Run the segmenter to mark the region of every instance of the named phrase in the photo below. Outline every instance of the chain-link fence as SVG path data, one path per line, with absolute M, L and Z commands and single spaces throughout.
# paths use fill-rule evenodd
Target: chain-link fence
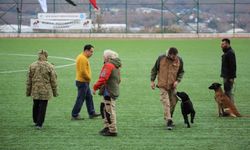
M 6 32 L 25 33 L 29 32 L 48 33 L 62 32 L 71 33 L 250 33 L 250 0 L 97 0 L 97 6 L 100 8 L 99 11 L 94 10 L 88 0 L 71 0 L 77 4 L 77 6 L 71 5 L 64 0 L 47 0 L 48 12 L 46 13 L 82 13 L 86 14 L 86 18 L 92 20 L 92 25 L 90 29 L 71 29 L 64 30 L 48 29 L 35 29 L 31 27 L 31 20 L 37 18 L 38 13 L 43 13 L 38 0 L 0 0 L 0 32 Z

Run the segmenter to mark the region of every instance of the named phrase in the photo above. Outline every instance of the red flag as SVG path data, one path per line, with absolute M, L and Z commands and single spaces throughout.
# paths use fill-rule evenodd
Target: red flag
M 95 9 L 98 9 L 97 5 L 96 0 L 89 0 L 89 1 Z

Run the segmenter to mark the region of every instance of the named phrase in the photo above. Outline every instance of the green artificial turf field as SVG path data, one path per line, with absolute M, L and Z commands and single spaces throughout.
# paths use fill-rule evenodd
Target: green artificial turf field
M 119 39 L 115 40 L 107 39 L 0 39 L 0 133 L 0 150 L 12 149 L 25 150 L 31 149 L 42 150 L 48 149 L 55 150 L 68 150 L 91 149 L 106 150 L 110 149 L 119 150 L 150 149 L 148 150 L 163 149 L 180 150 L 184 149 L 197 150 L 205 149 L 218 150 L 245 150 L 250 149 L 250 117 L 234 118 L 219 118 L 217 114 L 217 106 L 214 100 L 214 92 L 207 89 L 212 82 L 222 82 L 220 75 L 221 56 L 220 39 L 169 39 L 159 40 Z M 80 114 L 86 119 L 82 121 L 71 121 L 71 112 L 76 96 L 74 59 L 82 50 L 83 44 L 92 43 L 95 47 L 95 53 L 90 59 L 93 74 L 91 87 L 98 77 L 103 63 L 102 56 L 104 49 L 111 49 L 118 52 L 123 64 L 121 71 L 122 78 L 120 95 L 116 105 L 118 128 L 118 137 L 103 137 L 98 134 L 103 125 L 101 119 L 88 119 L 85 103 Z M 177 104 L 174 116 L 175 128 L 171 131 L 166 130 L 162 107 L 159 98 L 159 90 L 150 90 L 150 71 L 158 56 L 164 53 L 168 48 L 173 46 L 179 48 L 179 55 L 183 58 L 185 72 L 183 80 L 178 87 L 178 91 L 187 91 L 193 103 L 196 113 L 195 123 L 189 128 L 185 128 L 180 110 L 180 103 Z M 55 64 L 58 77 L 59 97 L 53 99 L 49 102 L 43 130 L 35 130 L 32 121 L 32 99 L 25 96 L 26 70 L 31 63 L 37 59 L 36 55 L 39 49 L 46 49 L 49 53 L 49 61 Z M 235 103 L 242 115 L 250 116 L 250 81 L 249 77 L 250 39 L 231 39 L 231 45 L 235 49 L 237 60 L 237 77 L 235 87 Z M 94 99 L 96 109 L 99 113 L 99 104 L 102 98 L 95 94 Z

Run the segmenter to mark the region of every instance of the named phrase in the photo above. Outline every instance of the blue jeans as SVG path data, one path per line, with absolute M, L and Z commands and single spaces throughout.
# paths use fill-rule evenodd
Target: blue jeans
M 84 102 L 84 100 L 86 100 L 86 104 L 87 110 L 89 115 L 91 115 L 95 114 L 94 104 L 93 103 L 93 97 L 91 93 L 91 91 L 89 87 L 89 83 L 85 82 L 76 81 L 76 85 L 78 90 L 78 92 L 75 104 L 72 111 L 72 117 L 77 117 L 79 114 L 81 110 L 82 106 Z

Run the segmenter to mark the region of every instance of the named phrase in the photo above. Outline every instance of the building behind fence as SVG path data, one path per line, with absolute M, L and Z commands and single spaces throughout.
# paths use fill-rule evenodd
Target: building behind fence
M 47 0 L 48 9 L 48 13 L 61 13 L 66 14 L 71 13 L 80 14 L 84 14 L 86 18 L 91 20 L 92 24 L 90 28 L 78 29 L 35 29 L 31 27 L 31 21 L 38 18 L 38 14 L 43 13 L 38 0 L 0 0 L 0 32 L 3 33 L 80 33 L 250 33 L 250 0 L 97 0 L 97 4 L 100 9 L 97 11 L 90 5 L 88 0 L 73 0 L 78 6 L 73 6 L 69 4 L 64 0 Z

